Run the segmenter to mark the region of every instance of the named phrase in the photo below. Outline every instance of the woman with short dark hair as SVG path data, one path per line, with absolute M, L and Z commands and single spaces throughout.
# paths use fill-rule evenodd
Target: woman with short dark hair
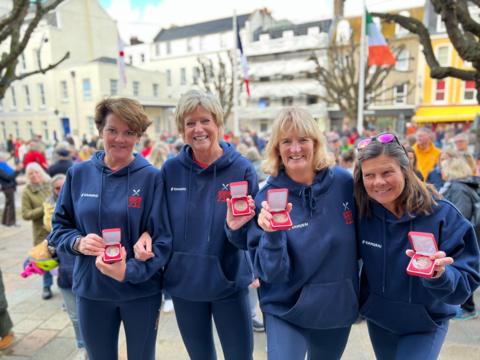
M 473 228 L 452 204 L 441 199 L 432 186 L 426 185 L 415 175 L 407 153 L 394 134 L 384 133 L 375 137 L 364 139 L 358 143 L 358 164 L 354 170 L 355 195 L 360 218 L 359 225 L 360 252 L 363 262 L 360 303 L 361 313 L 367 320 L 368 329 L 376 357 L 380 359 L 437 359 L 448 329 L 448 320 L 455 315 L 457 306 L 463 303 L 472 293 L 480 282 L 478 252 Z M 419 247 L 415 253 L 409 239 Z M 422 275 L 418 278 L 407 274 L 407 266 L 410 274 Z

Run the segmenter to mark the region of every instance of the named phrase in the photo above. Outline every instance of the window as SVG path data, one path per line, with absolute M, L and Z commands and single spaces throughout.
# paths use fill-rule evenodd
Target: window
M 24 85 L 25 99 L 25 105 L 26 103 L 25 109 L 28 109 L 28 111 L 31 107 L 31 101 L 29 89 L 28 85 Z
M 143 53 L 140 54 L 140 59 L 141 63 L 144 63 L 145 61 L 145 54 Z
M 319 103 L 318 102 L 318 96 L 314 95 L 307 95 L 306 102 L 307 105 L 311 105 Z
M 133 64 L 133 57 L 134 56 L 130 55 L 129 54 L 128 59 L 129 64 Z
M 38 86 L 39 94 L 40 104 L 40 108 L 45 108 L 46 104 L 45 93 L 45 91 L 43 83 L 39 83 Z
M 161 43 L 155 43 L 155 54 L 156 56 L 160 56 L 161 55 L 160 44 Z
M 20 138 L 20 134 L 18 121 L 14 121 L 14 126 L 15 130 L 16 138 Z
M 95 129 L 94 118 L 92 116 L 88 116 L 87 119 L 88 127 L 90 136 L 91 135 L 93 135 L 95 131 Z
M 182 85 L 186 85 L 186 70 L 185 68 L 181 68 L 180 71 L 180 84 Z
M 61 97 L 62 101 L 68 101 L 68 92 L 67 81 L 61 81 L 60 83 Z
M 26 68 L 26 61 L 24 53 L 22 53 L 20 57 L 20 61 L 22 70 L 26 70 L 27 66 Z
M 171 44 L 172 43 L 168 42 L 166 44 L 166 54 L 170 54 L 171 52 Z
M 191 38 L 187 38 L 186 41 L 186 48 L 187 52 L 191 52 L 192 50 L 192 45 Z
M 395 66 L 395 70 L 400 71 L 408 71 L 409 69 L 409 52 L 407 49 L 402 49 L 398 54 L 397 56 L 397 60 Z
M 6 125 L 4 121 L 1 122 L 2 127 L 2 131 L 3 137 L 5 140 L 7 137 Z
M 172 86 L 171 70 L 169 69 L 167 69 L 166 72 L 166 78 L 167 86 Z
M 437 49 L 437 57 L 438 61 L 441 66 L 448 66 L 449 62 L 449 58 L 448 60 L 449 54 L 449 47 L 447 46 L 442 46 L 438 48 Z
M 118 93 L 118 80 L 116 79 L 110 79 L 110 95 L 113 96 L 117 95 Z
M 29 129 L 30 133 L 30 137 L 33 138 L 34 136 L 33 125 L 32 121 L 27 121 L 27 128 Z
M 82 84 L 83 96 L 84 100 L 91 100 L 92 96 L 91 89 L 91 84 L 90 79 L 84 79 L 82 80 Z
M 283 80 L 292 80 L 294 79 L 294 75 L 282 75 L 281 78 Z
M 393 92 L 394 90 L 393 98 L 394 96 L 394 104 L 406 104 L 407 90 L 407 85 L 405 84 L 401 84 L 403 85 L 398 85 L 394 87 Z
M 475 81 L 471 80 L 473 81 L 465 81 L 464 84 L 464 93 L 463 97 L 465 101 L 475 101 L 476 99 L 476 94 Z
M 153 95 L 154 97 L 158 97 L 159 95 L 159 85 L 155 83 L 152 85 Z
M 269 106 L 270 104 L 270 99 L 266 97 L 263 97 L 258 100 L 258 107 L 261 108 L 265 108 Z
M 43 121 L 42 124 L 43 132 L 43 136 L 46 141 L 50 140 L 49 139 L 49 130 L 48 123 L 47 121 Z
M 200 71 L 199 67 L 194 67 L 193 70 L 193 84 L 198 84 L 200 77 Z
M 266 82 L 270 81 L 270 77 L 266 76 L 261 76 L 263 77 L 259 77 L 259 82 Z
M 15 110 L 17 106 L 16 96 L 15 92 L 15 88 L 12 86 L 10 87 L 11 91 L 12 106 L 12 110 Z
M 444 80 L 438 80 L 436 81 L 435 90 L 435 101 L 440 102 L 441 102 L 445 101 L 446 97 L 446 81 Z
M 282 100 L 282 105 L 285 106 L 289 106 L 293 105 L 293 97 L 289 96 L 287 97 L 282 97 L 281 102 Z
M 438 32 L 445 32 L 446 30 L 445 24 L 444 23 L 441 18 L 441 15 L 437 15 L 437 19 L 436 30 Z
M 133 95 L 135 96 L 139 96 L 139 92 L 140 84 L 138 81 L 133 81 L 132 86 L 133 84 Z

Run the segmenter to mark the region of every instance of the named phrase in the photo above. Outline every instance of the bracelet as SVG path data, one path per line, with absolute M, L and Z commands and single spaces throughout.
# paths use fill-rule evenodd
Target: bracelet
M 79 250 L 80 241 L 82 237 L 83 236 L 77 235 L 79 236 L 75 237 L 72 248 L 73 248 L 74 251 L 78 253 L 82 253 Z

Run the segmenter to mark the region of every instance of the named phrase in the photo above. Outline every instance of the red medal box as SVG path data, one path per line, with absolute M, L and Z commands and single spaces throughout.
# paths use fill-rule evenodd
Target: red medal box
M 248 203 L 248 181 L 240 181 L 238 182 L 233 182 L 229 184 L 231 197 L 231 208 L 233 216 L 239 217 L 240 216 L 251 215 L 251 209 Z
M 267 191 L 267 201 L 269 205 L 271 214 L 272 214 L 271 225 L 272 229 L 277 230 L 286 230 L 290 229 L 293 225 L 291 219 L 287 210 L 286 209 L 288 201 L 288 189 L 285 188 L 281 189 L 271 189 Z
M 437 244 L 433 233 L 417 232 L 412 231 L 408 233 L 408 237 L 415 253 L 411 259 L 406 271 L 409 275 L 427 278 L 432 278 L 434 273 L 435 261 L 430 259 L 430 256 L 437 252 L 438 250 Z
M 104 256 L 103 254 L 102 260 L 106 263 L 113 263 L 121 261 L 121 229 L 119 228 L 112 228 L 110 229 L 106 229 L 102 230 L 102 235 L 105 245 Z

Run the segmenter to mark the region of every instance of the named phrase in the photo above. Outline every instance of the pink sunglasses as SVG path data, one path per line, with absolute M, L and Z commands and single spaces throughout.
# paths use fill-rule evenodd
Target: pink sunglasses
M 368 138 L 362 140 L 358 143 L 356 148 L 360 151 L 364 149 L 370 144 L 373 142 L 378 142 L 384 144 L 389 143 L 394 141 L 398 143 L 399 145 L 403 147 L 399 141 L 396 135 L 395 135 L 391 133 L 383 133 L 376 136 Z

